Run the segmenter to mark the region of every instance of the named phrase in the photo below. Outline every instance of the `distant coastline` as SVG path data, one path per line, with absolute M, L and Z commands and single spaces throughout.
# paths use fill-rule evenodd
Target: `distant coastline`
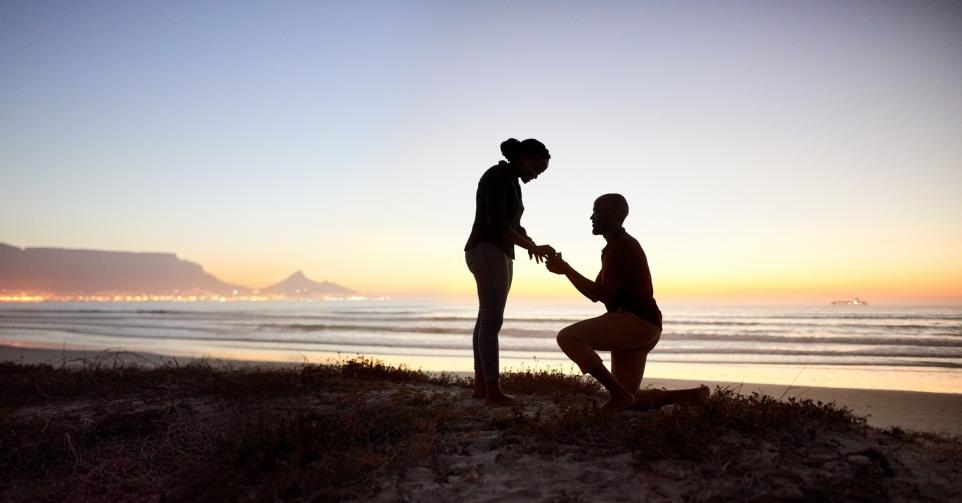
M 328 281 L 314 281 L 298 270 L 282 281 L 262 288 L 255 288 L 227 283 L 205 271 L 200 264 L 180 259 L 174 253 L 129 252 L 57 248 L 20 248 L 0 242 L 0 302 L 33 302 L 46 300 L 67 301 L 201 301 L 311 299 L 348 298 L 360 296 L 356 290 Z

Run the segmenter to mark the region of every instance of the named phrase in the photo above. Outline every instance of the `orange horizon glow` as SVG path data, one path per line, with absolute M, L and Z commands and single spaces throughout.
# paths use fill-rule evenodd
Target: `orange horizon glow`
M 937 270 L 906 274 L 871 274 L 870 270 L 858 274 L 785 272 L 751 276 L 718 273 L 695 276 L 684 274 L 654 274 L 655 298 L 699 301 L 732 301 L 736 302 L 766 300 L 789 302 L 793 301 L 844 300 L 859 297 L 872 302 L 907 303 L 962 303 L 962 272 L 948 274 Z M 314 274 L 305 269 L 307 276 L 318 281 L 330 281 L 352 289 L 365 296 L 419 297 L 471 297 L 474 293 L 475 286 L 469 272 L 452 267 L 448 275 L 425 270 L 424 275 L 410 274 L 368 276 L 345 270 L 339 276 Z M 518 298 L 580 298 L 580 294 L 562 277 L 550 275 L 526 264 L 516 269 L 510 296 Z M 268 278 L 226 274 L 217 277 L 230 283 L 259 288 L 278 282 L 287 275 L 272 274 Z M 584 269 L 581 273 L 592 277 L 597 271 Z

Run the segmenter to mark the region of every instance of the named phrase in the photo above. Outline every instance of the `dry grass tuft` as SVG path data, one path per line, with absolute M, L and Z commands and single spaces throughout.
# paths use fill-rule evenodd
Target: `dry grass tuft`
M 501 377 L 502 388 L 511 393 L 526 394 L 545 394 L 554 395 L 558 394 L 597 395 L 602 392 L 601 386 L 593 379 L 580 375 L 566 374 L 557 369 L 553 370 L 523 370 L 505 373 Z
M 614 416 L 600 415 L 593 403 L 582 402 L 562 409 L 558 414 L 528 418 L 518 415 L 506 425 L 509 434 L 516 435 L 522 445 L 530 445 L 542 453 L 551 453 L 563 446 L 579 446 L 590 452 L 596 451 L 602 454 L 609 450 L 625 446 L 637 453 L 639 462 L 644 463 L 666 459 L 702 459 L 718 454 L 718 449 L 728 449 L 714 441 L 722 435 L 734 432 L 748 438 L 759 440 L 798 443 L 828 429 L 837 430 L 864 427 L 865 419 L 854 415 L 849 409 L 835 404 L 791 399 L 783 401 L 755 393 L 749 396 L 738 395 L 731 391 L 717 388 L 708 402 L 702 405 L 664 408 L 660 410 Z

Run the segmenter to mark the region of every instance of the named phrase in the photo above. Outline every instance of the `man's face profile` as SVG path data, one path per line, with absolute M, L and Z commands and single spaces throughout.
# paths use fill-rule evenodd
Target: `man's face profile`
M 593 203 L 593 210 L 590 218 L 592 223 L 592 235 L 599 235 L 604 233 L 604 206 L 603 201 L 599 198 Z

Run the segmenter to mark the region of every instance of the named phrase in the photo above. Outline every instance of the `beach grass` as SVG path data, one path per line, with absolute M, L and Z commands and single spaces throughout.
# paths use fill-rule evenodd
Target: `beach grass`
M 787 400 L 717 388 L 706 403 L 607 416 L 597 411 L 604 394 L 592 380 L 555 371 L 525 371 L 504 374 L 503 387 L 521 403 L 515 408 L 489 409 L 468 397 L 470 381 L 452 374 L 433 374 L 359 357 L 324 365 L 234 366 L 208 361 L 148 366 L 112 361 L 109 357 L 55 365 L 0 364 L 0 500 L 285 500 L 338 501 L 348 499 L 419 500 L 446 494 L 469 500 L 487 482 L 525 472 L 534 486 L 570 471 L 575 482 L 524 499 L 588 500 L 595 493 L 592 480 L 577 480 L 578 474 L 599 466 L 629 472 L 633 483 L 670 494 L 682 490 L 688 499 L 751 498 L 767 493 L 789 498 L 838 500 L 951 495 L 960 488 L 952 479 L 922 487 L 910 463 L 932 463 L 928 475 L 959 471 L 959 439 L 894 430 L 875 430 L 843 406 L 806 400 Z

